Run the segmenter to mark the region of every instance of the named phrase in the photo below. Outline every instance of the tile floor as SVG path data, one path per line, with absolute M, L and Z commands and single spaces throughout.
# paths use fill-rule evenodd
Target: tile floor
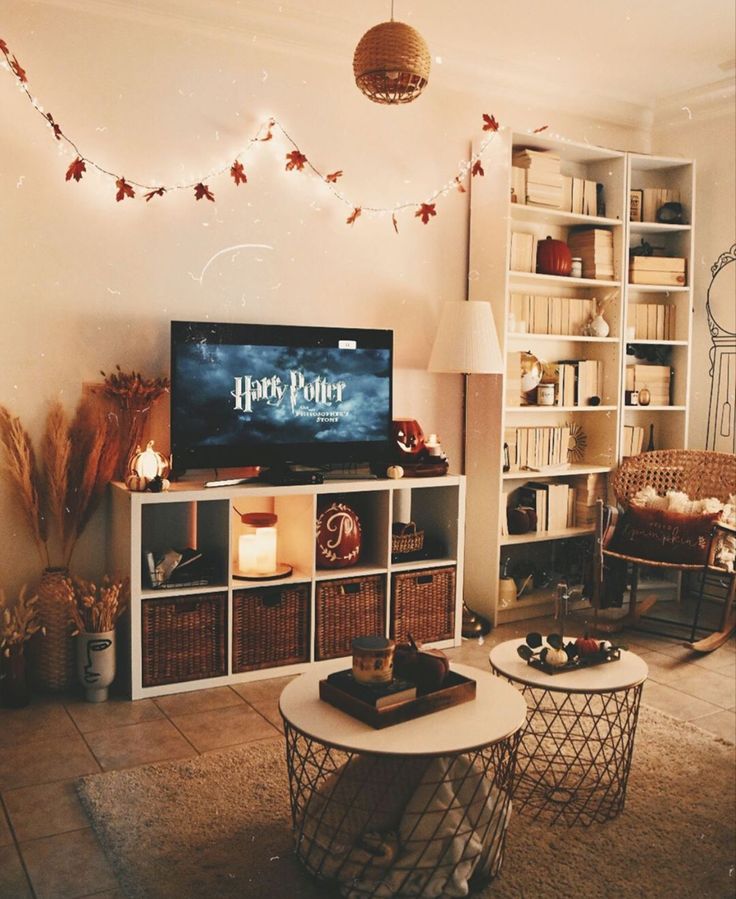
M 0 709 L 0 899 L 69 899 L 86 896 L 121 899 L 122 895 L 77 799 L 73 781 L 81 775 L 190 756 L 256 740 L 277 738 L 280 731 L 277 697 L 288 679 L 279 679 L 131 702 L 112 699 L 103 705 L 91 705 L 76 697 L 35 698 L 28 708 L 16 711 Z M 650 676 L 643 693 L 643 702 L 732 743 L 736 741 L 736 639 L 706 657 L 691 653 L 677 640 L 632 631 L 623 642 L 647 660 Z M 496 643 L 533 630 L 550 631 L 550 621 L 541 619 L 497 628 L 482 643 L 467 641 L 449 653 L 454 660 L 487 670 L 488 650 Z

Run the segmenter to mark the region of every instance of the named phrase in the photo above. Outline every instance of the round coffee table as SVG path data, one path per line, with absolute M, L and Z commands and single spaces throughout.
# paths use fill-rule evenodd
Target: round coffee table
M 514 793 L 515 809 L 522 814 L 551 822 L 588 825 L 614 818 L 624 806 L 642 690 L 648 674 L 647 664 L 634 653 L 622 650 L 620 660 L 601 665 L 550 675 L 527 664 L 516 652 L 524 639 L 503 642 L 492 649 L 489 656 L 492 671 L 520 688 L 528 704 L 528 718 L 519 743 Z
M 297 855 L 310 873 L 324 881 L 340 885 L 351 897 L 439 895 L 466 895 L 455 891 L 460 884 L 478 886 L 495 875 L 500 867 L 511 804 L 515 760 L 520 731 L 526 719 L 526 705 L 519 691 L 485 671 L 453 663 L 452 670 L 477 681 L 477 692 L 474 700 L 378 731 L 319 699 L 319 681 L 331 671 L 347 667 L 345 658 L 294 679 L 282 692 L 279 705 L 284 724 L 292 816 Z

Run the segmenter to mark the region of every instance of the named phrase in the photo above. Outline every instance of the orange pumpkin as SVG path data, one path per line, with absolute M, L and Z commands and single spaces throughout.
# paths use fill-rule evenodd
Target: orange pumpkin
M 577 650 L 580 656 L 584 656 L 597 655 L 600 650 L 599 642 L 595 639 L 586 635 L 576 639 L 575 644 Z
M 536 269 L 538 273 L 552 275 L 569 276 L 572 269 L 572 258 L 570 249 L 564 241 L 556 240 L 548 236 L 545 240 L 539 241 L 537 247 Z
M 410 458 L 418 456 L 425 449 L 425 438 L 421 427 L 416 420 L 394 420 L 392 423 L 392 431 L 394 444 L 398 452 L 398 458 Z

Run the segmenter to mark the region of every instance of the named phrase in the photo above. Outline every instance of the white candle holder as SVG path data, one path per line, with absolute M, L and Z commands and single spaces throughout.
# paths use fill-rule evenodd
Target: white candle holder
M 277 561 L 277 515 L 270 513 L 241 513 L 236 509 L 244 526 L 244 532 L 238 536 L 238 547 L 237 564 L 233 573 L 234 579 L 259 581 L 280 579 L 292 575 L 292 566 Z

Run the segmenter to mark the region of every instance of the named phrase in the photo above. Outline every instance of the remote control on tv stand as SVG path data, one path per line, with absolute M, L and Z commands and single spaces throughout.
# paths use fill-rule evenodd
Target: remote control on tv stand
M 261 480 L 257 477 L 246 477 L 244 478 L 238 478 L 206 481 L 204 484 L 204 488 L 225 487 L 234 486 L 249 483 L 259 483 Z

